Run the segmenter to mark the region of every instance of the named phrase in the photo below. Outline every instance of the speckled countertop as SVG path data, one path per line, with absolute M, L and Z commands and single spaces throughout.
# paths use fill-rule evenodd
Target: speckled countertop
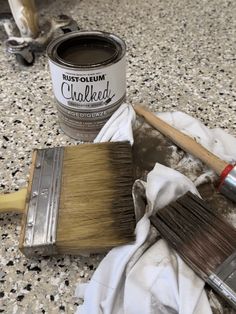
M 236 136 L 236 65 L 235 46 L 236 30 L 236 2 L 231 0 L 198 0 L 194 1 L 184 0 L 121 0 L 51 1 L 38 1 L 38 7 L 41 20 L 63 13 L 72 16 L 78 23 L 81 29 L 92 30 L 96 29 L 113 32 L 124 38 L 127 44 L 127 97 L 130 102 L 141 101 L 150 105 L 154 111 L 182 110 L 198 118 L 210 127 L 216 126 L 227 129 L 232 134 Z M 6 55 L 2 42 L 6 38 L 3 30 L 1 30 L 0 71 L 1 110 L 0 121 L 0 192 L 10 192 L 26 185 L 27 181 L 32 149 L 77 143 L 61 132 L 58 126 L 47 61 L 45 54 L 38 55 L 34 66 L 29 68 L 23 68 L 17 64 L 13 58 Z M 73 313 L 80 301 L 73 296 L 77 282 L 87 282 L 103 256 L 97 255 L 86 257 L 73 257 L 67 256 L 37 259 L 27 259 L 18 251 L 18 240 L 20 228 L 20 217 L 13 214 L 0 216 L 0 313 Z M 7 1 L 1 3 L 1 11 L 7 10 Z

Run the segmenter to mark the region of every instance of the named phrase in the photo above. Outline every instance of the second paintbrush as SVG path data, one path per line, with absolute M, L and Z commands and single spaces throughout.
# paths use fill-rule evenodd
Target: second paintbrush
M 155 216 L 151 217 L 151 221 L 161 234 L 195 272 L 217 292 L 228 301 L 229 304 L 236 309 L 236 229 L 211 209 L 203 200 L 189 192 L 164 208 L 159 210 Z

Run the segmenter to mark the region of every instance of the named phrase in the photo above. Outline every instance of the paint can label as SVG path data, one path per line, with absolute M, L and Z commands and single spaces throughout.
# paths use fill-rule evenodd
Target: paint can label
M 54 95 L 57 102 L 58 116 L 61 127 L 68 135 L 79 140 L 92 141 L 106 122 L 118 108 L 125 99 L 126 93 L 126 79 L 125 56 L 120 61 L 104 68 L 93 70 L 76 70 L 63 68 L 50 61 L 49 62 L 52 80 Z
M 57 101 L 69 110 L 92 109 L 98 108 L 100 109 L 115 104 L 125 97 L 126 89 L 126 82 L 125 59 L 124 56 L 120 61 L 116 63 L 103 68 L 92 70 L 76 70 L 63 68 L 49 61 L 50 69 L 52 80 L 54 94 Z

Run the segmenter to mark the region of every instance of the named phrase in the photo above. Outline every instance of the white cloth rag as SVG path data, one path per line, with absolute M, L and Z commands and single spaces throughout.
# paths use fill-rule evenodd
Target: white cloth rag
M 147 182 L 140 181 L 135 183 L 143 186 L 148 203 L 147 210 L 143 217 L 138 222 L 136 228 L 136 243 L 125 245 L 112 249 L 101 262 L 88 284 L 78 284 L 75 295 L 84 299 L 84 303 L 77 308 L 76 314 L 171 314 L 175 313 L 184 314 L 212 314 L 211 308 L 204 289 L 204 283 L 182 260 L 175 251 L 170 248 L 164 240 L 160 238 L 156 229 L 150 225 L 149 216 L 172 201 L 189 191 L 199 195 L 192 181 L 177 171 L 157 163 L 154 168 L 147 176 Z M 159 115 L 162 119 L 184 132 L 198 139 L 201 144 L 220 157 L 229 162 L 235 160 L 236 152 L 236 139 L 222 130 L 218 129 L 210 130 L 197 120 L 182 112 L 160 113 Z M 123 104 L 105 125 L 94 142 L 128 140 L 133 143 L 132 125 L 135 120 L 135 112 L 131 106 Z

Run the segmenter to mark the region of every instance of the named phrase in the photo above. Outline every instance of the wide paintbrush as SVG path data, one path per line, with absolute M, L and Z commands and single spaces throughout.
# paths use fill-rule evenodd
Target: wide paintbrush
M 60 254 L 78 254 L 84 252 L 96 252 L 105 251 L 116 246 L 134 241 L 135 215 L 132 194 L 132 186 L 134 182 L 131 146 L 128 142 L 110 142 L 95 144 L 83 144 L 76 146 L 48 148 L 34 151 L 28 190 L 27 188 L 13 194 L 0 195 L 0 213 L 14 211 L 23 214 L 20 242 L 20 249 L 26 256 Z

